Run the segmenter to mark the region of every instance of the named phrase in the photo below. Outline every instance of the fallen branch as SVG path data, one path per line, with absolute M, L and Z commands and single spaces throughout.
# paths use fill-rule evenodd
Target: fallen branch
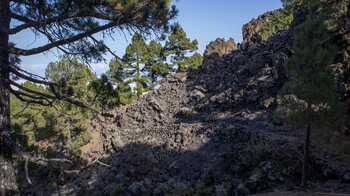
M 97 159 L 100 159 L 99 158 L 95 159 L 92 163 L 92 164 L 96 162 L 103 166 L 108 167 L 112 167 L 112 166 L 101 162 Z
M 32 183 L 29 176 L 28 171 L 28 160 L 30 159 L 26 158 L 25 161 L 25 167 L 24 165 L 25 169 L 25 173 L 28 184 L 32 184 Z

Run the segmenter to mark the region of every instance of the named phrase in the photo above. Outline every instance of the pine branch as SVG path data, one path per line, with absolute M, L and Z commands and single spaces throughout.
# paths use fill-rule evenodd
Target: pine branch
M 27 50 L 14 47 L 10 48 L 9 51 L 10 53 L 18 55 L 28 56 L 41 53 L 49 50 L 55 47 L 65 45 L 76 41 L 105 30 L 114 27 L 116 27 L 118 22 L 114 21 L 99 27 L 74 36 L 66 39 L 62 39 L 48 44 L 43 46 Z M 119 25 L 126 23 L 126 21 L 122 21 Z
M 97 19 L 108 20 L 113 22 L 114 18 L 109 16 L 102 13 L 91 11 L 88 12 L 86 11 L 83 12 L 75 13 L 68 13 L 51 18 L 46 19 L 38 21 L 33 21 L 20 15 L 14 14 L 12 15 L 16 18 L 14 19 L 19 19 L 22 21 L 26 22 L 26 23 L 9 30 L 9 34 L 15 34 L 25 29 L 36 27 L 34 28 L 42 27 L 49 24 L 57 22 L 62 22 L 63 20 L 75 18 L 84 17 L 93 17 Z
M 116 52 L 114 52 L 107 46 L 102 42 L 97 40 L 97 39 L 92 36 L 89 36 L 94 42 L 100 45 L 101 45 L 109 51 L 111 55 L 112 55 L 117 59 L 121 60 L 121 58 L 114 53 Z
M 28 23 L 31 22 L 35 22 L 26 17 L 16 14 L 12 12 L 11 11 L 11 16 L 10 17 L 14 19 L 18 20 L 22 22 Z

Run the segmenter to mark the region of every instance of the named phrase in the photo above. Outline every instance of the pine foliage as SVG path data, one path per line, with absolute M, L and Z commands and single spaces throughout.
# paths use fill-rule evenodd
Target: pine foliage
M 164 47 L 159 41 L 151 40 L 148 45 L 140 33 L 136 32 L 132 39 L 132 43 L 128 46 L 122 59 L 115 59 L 111 60 L 107 74 L 117 92 L 119 101 L 114 102 L 116 105 L 129 103 L 135 98 L 150 90 L 154 89 L 165 76 L 170 73 L 189 71 L 190 68 L 195 69 L 202 65 L 203 58 L 199 53 L 195 53 L 191 56 L 189 55 L 197 49 L 198 42 L 195 40 L 191 42 L 184 31 L 179 25 L 173 29 L 172 34 L 168 37 L 168 41 L 165 42 Z M 130 86 L 135 86 L 133 90 L 131 90 Z
M 173 65 L 177 67 L 176 73 L 177 72 L 184 72 L 188 71 L 191 67 L 191 66 L 187 64 L 186 60 L 187 60 L 186 54 L 191 53 L 198 49 L 198 41 L 196 40 L 191 41 L 187 36 L 181 26 L 177 26 L 175 27 L 174 27 L 171 34 L 168 38 L 168 40 L 165 45 L 165 48 L 168 55 L 171 55 L 171 61 Z
M 89 140 L 90 136 L 87 130 L 88 126 L 87 121 L 92 118 L 91 112 L 85 108 L 80 107 L 68 102 L 56 100 L 49 106 L 44 106 L 36 104 L 31 104 L 25 103 L 13 96 L 11 102 L 11 112 L 12 126 L 16 131 L 14 138 L 25 148 L 29 150 L 39 150 L 45 152 L 45 150 L 38 148 L 37 142 L 48 140 L 55 136 L 61 139 L 64 143 L 63 150 L 71 155 L 79 155 L 81 146 L 85 144 Z M 67 56 L 59 61 L 50 63 L 46 70 L 46 76 L 50 82 L 54 82 L 59 84 L 58 92 L 63 95 L 87 104 L 91 104 L 95 96 L 94 92 L 90 90 L 89 85 L 96 77 L 90 69 L 73 58 Z M 50 90 L 44 87 L 31 82 L 27 82 L 22 85 L 28 89 L 50 94 Z M 93 107 L 98 110 L 98 106 L 96 103 Z

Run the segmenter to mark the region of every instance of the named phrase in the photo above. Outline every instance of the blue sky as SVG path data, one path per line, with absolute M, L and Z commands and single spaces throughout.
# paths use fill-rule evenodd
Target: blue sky
M 206 46 L 210 41 L 213 41 L 217 38 L 223 38 L 228 39 L 231 37 L 237 42 L 242 42 L 242 34 L 241 32 L 242 26 L 254 18 L 266 12 L 281 8 L 282 6 L 280 0 L 180 0 L 174 3 L 179 10 L 179 14 L 176 20 L 183 28 L 187 34 L 189 38 L 198 40 L 199 53 L 203 54 Z M 56 49 L 51 52 L 22 58 L 22 68 L 33 73 L 43 75 L 46 67 L 49 62 L 59 60 L 55 55 Z M 35 39 L 35 36 L 29 31 L 24 31 L 10 38 L 10 41 L 16 43 L 17 47 L 26 48 L 32 48 L 46 43 L 46 40 L 42 38 Z M 119 33 L 116 33 L 114 41 L 111 39 L 106 40 L 111 49 L 116 52 L 118 56 L 122 57 L 128 44 L 131 40 L 130 36 L 125 36 Z M 108 63 L 112 56 L 108 55 L 104 57 L 107 59 L 107 63 L 92 64 L 93 70 L 99 75 L 108 69 Z

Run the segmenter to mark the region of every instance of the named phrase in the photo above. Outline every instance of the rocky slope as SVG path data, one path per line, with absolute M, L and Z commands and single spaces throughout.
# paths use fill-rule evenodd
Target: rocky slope
M 48 170 L 42 171 L 45 177 L 37 178 L 32 188 L 26 194 L 41 193 L 63 195 L 159 195 L 171 194 L 180 195 L 191 195 L 195 192 L 205 195 L 242 195 L 259 192 L 296 190 L 299 186 L 301 175 L 302 142 L 293 128 L 283 124 L 276 123 L 272 118 L 273 112 L 277 106 L 277 94 L 288 77 L 284 71 L 283 64 L 292 53 L 293 38 L 290 31 L 279 32 L 266 41 L 255 42 L 250 39 L 257 31 L 257 27 L 266 17 L 262 16 L 243 27 L 244 35 L 243 48 L 239 49 L 233 40 L 226 41 L 218 39 L 208 45 L 203 64 L 198 70 L 192 70 L 188 73 L 170 74 L 163 80 L 160 88 L 140 97 L 131 104 L 107 112 L 101 120 L 92 123 L 95 134 L 91 143 L 84 148 L 83 156 L 90 164 L 74 175 L 64 174 L 61 181 L 53 187 L 51 182 L 47 183 L 49 174 L 54 175 Z M 349 165 L 335 160 L 335 156 L 324 157 L 318 154 L 314 147 L 313 151 L 310 190 L 350 193 L 350 170 Z M 350 16 L 343 17 L 344 27 L 338 33 L 335 41 L 343 44 L 341 55 L 343 66 L 338 75 L 339 81 L 338 90 L 344 95 L 343 100 L 349 99 L 349 47 L 350 36 L 349 32 Z M 297 25 L 301 17 L 296 14 L 293 25 Z

